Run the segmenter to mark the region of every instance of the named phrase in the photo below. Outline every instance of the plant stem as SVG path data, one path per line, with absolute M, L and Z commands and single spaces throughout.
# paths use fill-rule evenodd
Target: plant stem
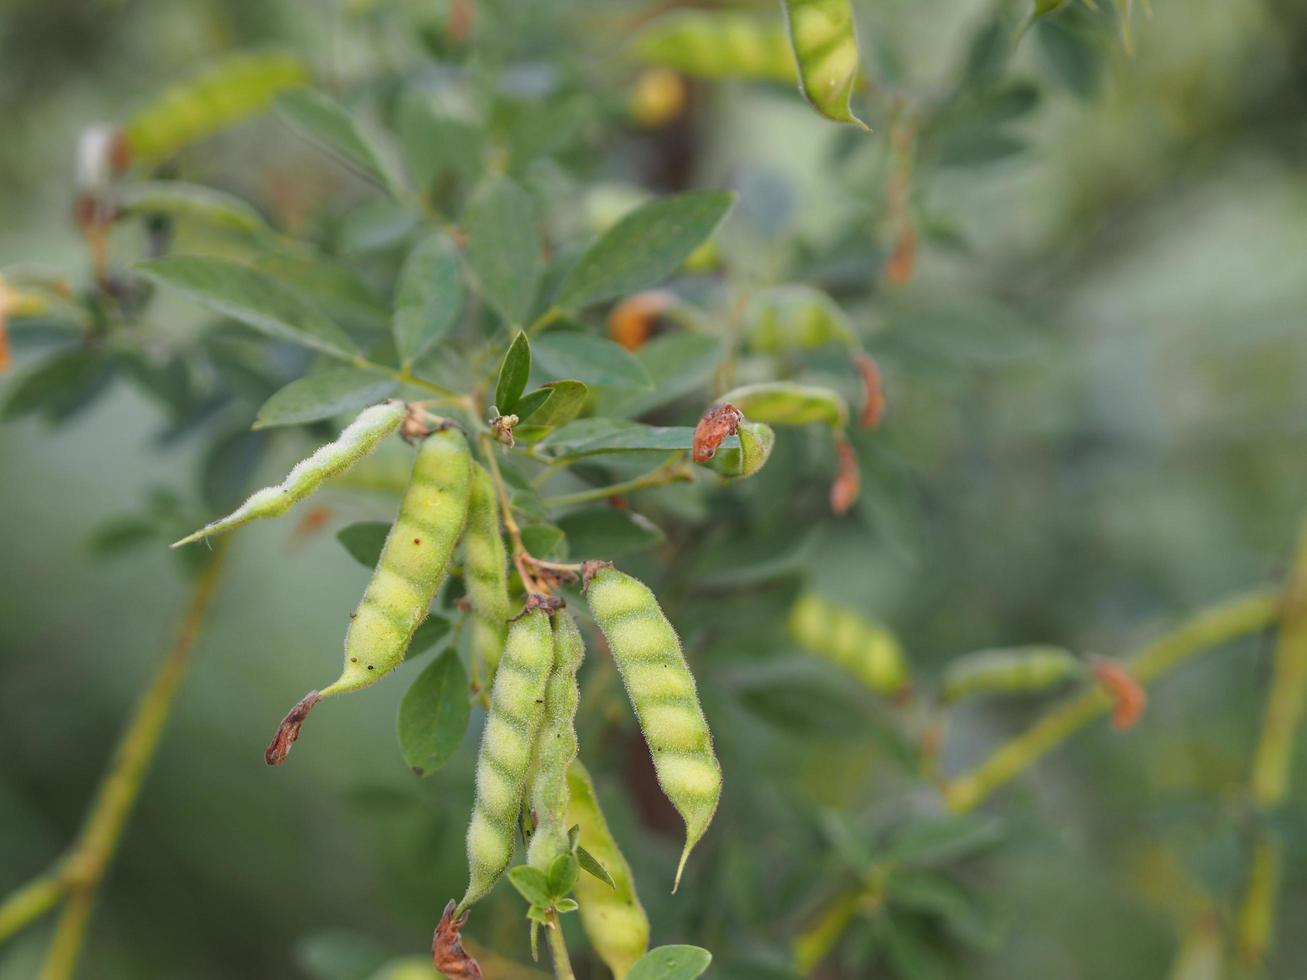
M 1250 780 L 1250 800 L 1261 815 L 1279 808 L 1288 795 L 1295 741 L 1307 709 L 1307 524 L 1303 525 L 1285 588 L 1282 619 L 1260 738 L 1255 753 Z M 1277 834 L 1266 828 L 1259 828 L 1254 841 L 1253 860 L 1239 922 L 1238 946 L 1241 961 L 1254 972 L 1262 972 L 1273 935 L 1275 902 L 1284 848 Z
M 68 896 L 40 975 L 41 980 L 67 980 L 74 972 L 97 888 L 111 862 L 127 818 L 143 784 L 202 623 L 216 592 L 228 546 L 227 539 L 219 539 L 205 568 L 196 579 L 188 605 L 168 655 L 141 700 L 119 744 L 111 766 L 90 809 L 80 835 L 53 877 L 41 878 L 17 892 L 4 906 L 7 911 L 21 898 L 27 903 L 19 909 L 30 918 L 51 907 L 59 897 L 49 893 L 56 884 Z
M 618 483 L 565 495 L 543 498 L 540 503 L 547 507 L 565 507 L 597 500 L 602 500 L 678 481 L 691 479 L 690 471 L 685 465 L 672 462 L 643 475 Z
M 528 336 L 532 336 L 557 320 L 563 316 L 565 311 L 560 307 L 556 306 L 552 306 L 544 312 L 525 329 Z
M 575 980 L 560 920 L 556 911 L 551 910 L 548 914 L 548 924 L 546 928 L 553 962 L 556 980 Z
M 510 538 L 512 549 L 512 560 L 529 594 L 548 594 L 548 590 L 536 580 L 527 567 L 525 559 L 530 557 L 521 537 L 521 530 L 515 519 L 504 482 L 499 469 L 495 451 L 496 444 L 492 438 L 483 434 L 482 443 L 489 470 L 500 501 L 501 521 Z
M 7 897 L 0 906 L 0 943 L 51 909 L 64 897 L 68 890 L 68 882 L 60 866 L 32 880 Z
M 967 813 L 1020 773 L 1034 764 L 1085 724 L 1109 711 L 1113 701 L 1096 685 L 1053 708 L 1024 733 L 1007 742 L 975 769 L 946 782 L 942 789 L 947 804 L 954 812 Z M 1273 624 L 1280 615 L 1280 598 L 1271 591 L 1258 591 L 1211 606 L 1146 647 L 1128 661 L 1129 671 L 1139 683 L 1146 686 L 1202 651 Z

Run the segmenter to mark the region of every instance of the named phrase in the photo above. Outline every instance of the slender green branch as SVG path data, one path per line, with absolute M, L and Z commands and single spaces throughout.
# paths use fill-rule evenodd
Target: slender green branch
M 623 495 L 641 490 L 665 485 L 669 483 L 691 479 L 689 467 L 680 462 L 672 462 L 640 476 L 622 482 L 565 495 L 542 498 L 540 503 L 547 507 L 565 507 Z
M 1109 711 L 1112 701 L 1102 689 L 1096 686 L 1070 698 L 1047 713 L 1028 730 L 1002 746 L 978 767 L 945 783 L 942 789 L 947 805 L 955 812 L 969 812 L 1002 786 L 1045 756 L 1077 730 Z M 1260 591 L 1231 599 L 1203 610 L 1181 626 L 1147 646 L 1128 661 L 1131 673 L 1140 684 L 1149 684 L 1202 651 L 1271 625 L 1280 615 L 1280 598 L 1271 591 Z
M 57 867 L 22 886 L 0 903 L 0 943 L 53 908 L 67 893 L 69 884 L 61 866 Z
M 20 889 L 2 907 L 16 928 L 52 907 L 65 892 L 68 896 L 40 975 L 41 980 L 65 980 L 73 974 L 98 886 L 111 862 L 127 818 L 138 795 L 158 745 L 176 693 L 205 616 L 215 595 L 228 546 L 227 539 L 219 539 L 207 564 L 195 582 L 189 602 L 168 655 L 141 700 L 118 747 L 111 766 L 88 813 L 81 834 L 55 872 Z
M 546 928 L 553 962 L 556 980 L 576 980 L 571 964 L 560 919 L 557 912 L 551 910 L 548 914 L 548 924 Z
M 1264 813 L 1280 807 L 1288 795 L 1295 743 L 1307 709 L 1307 524 L 1303 525 L 1285 589 L 1282 620 L 1260 738 L 1255 752 L 1250 781 L 1250 799 L 1257 810 Z M 1284 848 L 1277 834 L 1266 828 L 1259 828 L 1254 844 L 1252 864 L 1238 923 L 1238 948 L 1241 961 L 1254 972 L 1261 972 L 1273 937 L 1276 899 Z

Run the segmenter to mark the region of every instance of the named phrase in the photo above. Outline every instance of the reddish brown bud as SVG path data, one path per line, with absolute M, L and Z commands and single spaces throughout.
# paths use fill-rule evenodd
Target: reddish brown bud
M 1124 730 L 1133 726 L 1142 715 L 1147 703 L 1146 691 L 1121 663 L 1099 658 L 1090 665 L 1095 679 L 1106 691 L 1113 700 L 1112 725 L 1118 730 Z
M 462 946 L 460 932 L 467 920 L 467 913 L 455 919 L 455 902 L 451 899 L 447 904 L 433 935 L 432 951 L 434 966 L 439 973 L 450 980 L 481 980 L 483 975 L 478 963 Z
M 863 352 L 858 352 L 855 357 L 855 364 L 860 374 L 864 391 L 864 406 L 859 419 L 860 425 L 865 428 L 876 428 L 881 422 L 885 407 L 885 398 L 881 373 L 875 360 L 869 355 Z
M 848 511 L 856 500 L 860 489 L 860 473 L 855 452 L 848 441 L 841 438 L 835 443 L 838 460 L 838 472 L 830 491 L 830 503 L 835 514 L 842 515 Z
M 655 290 L 638 293 L 623 300 L 614 307 L 609 317 L 609 332 L 611 339 L 629 350 L 639 349 L 648 339 L 653 330 L 654 322 L 661 313 L 675 302 L 675 296 L 669 292 Z
M 292 745 L 298 738 L 303 724 L 312 709 L 320 699 L 318 691 L 311 691 L 295 705 L 281 722 L 274 737 L 265 752 L 265 760 L 269 766 L 276 766 L 285 761 Z
M 728 403 L 709 407 L 695 428 L 692 447 L 692 455 L 695 463 L 705 463 L 712 459 L 726 437 L 736 434 L 744 418 L 743 414 L 734 406 Z

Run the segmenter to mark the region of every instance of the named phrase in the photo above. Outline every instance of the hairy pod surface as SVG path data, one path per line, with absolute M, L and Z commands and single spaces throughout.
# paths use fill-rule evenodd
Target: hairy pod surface
M 367 408 L 343 431 L 337 440 L 321 447 L 293 468 L 282 483 L 256 491 L 234 512 L 175 542 L 173 548 L 232 529 L 256 519 L 280 515 L 318 488 L 324 480 L 344 472 L 370 453 L 380 441 L 398 428 L 406 413 L 406 406 L 398 399 Z
M 892 695 L 900 692 L 907 686 L 908 678 L 902 650 L 895 635 L 884 627 L 864 619 L 852 611 L 831 604 L 815 594 L 806 594 L 799 598 L 792 609 L 788 624 L 791 637 L 806 649 L 851 673 L 870 689 L 878 693 Z
M 509 613 L 507 555 L 499 523 L 499 511 L 495 490 L 488 473 L 480 464 L 474 464 L 466 532 L 463 540 L 464 570 L 468 594 L 472 602 L 471 634 L 473 654 L 481 659 L 487 670 L 485 684 L 491 684 L 504 647 Z
M 586 593 L 591 611 L 606 638 L 625 685 L 653 759 L 659 785 L 686 822 L 686 842 L 676 872 L 677 886 L 690 852 L 703 835 L 711 821 L 720 798 L 722 778 L 708 726 L 699 703 L 694 679 L 687 665 L 676 632 L 663 613 L 652 591 L 637 579 L 606 566 L 591 576 Z
M 320 693 L 324 696 L 367 687 L 402 662 L 414 632 L 426 617 L 466 523 L 470 491 L 472 462 L 464 434 L 452 427 L 426 437 L 419 451 L 398 515 L 386 539 L 372 578 L 352 616 L 346 635 L 344 669 L 339 679 Z
M 750 421 L 779 425 L 796 426 L 814 423 L 825 423 L 837 430 L 844 429 L 849 419 L 848 405 L 839 394 L 827 388 L 799 384 L 794 382 L 778 381 L 743 386 L 725 394 L 717 401 L 733 403 Z
M 775 443 L 775 433 L 771 427 L 763 423 L 742 422 L 736 432 L 740 445 L 739 449 L 730 448 L 719 451 L 714 457 L 710 464 L 713 469 L 727 479 L 745 479 L 758 473 L 768 461 Z
M 810 349 L 829 344 L 851 345 L 855 339 L 855 332 L 847 316 L 828 294 L 801 283 L 772 288 L 757 296 L 750 302 L 746 317 L 749 344 L 753 349 L 765 353 Z
M 634 43 L 636 55 L 642 62 L 674 68 L 694 77 L 709 79 L 733 77 L 755 78 L 790 83 L 796 80 L 795 64 L 783 28 L 772 18 L 759 18 L 746 13 L 727 11 L 685 10 L 661 16 L 641 31 Z
M 637 894 L 631 869 L 611 833 L 599 804 L 591 778 L 580 760 L 575 759 L 568 770 L 567 777 L 570 799 L 566 823 L 579 827 L 579 844 L 601 863 L 613 881 L 613 887 L 589 874 L 580 874 L 575 887 L 582 926 L 593 947 L 613 973 L 616 980 L 623 980 L 635 962 L 647 951 L 650 932 L 649 921 Z
M 1028 646 L 977 651 L 957 658 L 948 665 L 942 679 L 940 693 L 942 699 L 949 702 L 975 695 L 993 693 L 1030 693 L 1045 690 L 1068 678 L 1084 673 L 1084 664 L 1071 652 L 1062 648 L 1047 646 Z
M 543 719 L 538 737 L 530 795 L 530 805 L 536 819 L 536 827 L 528 848 L 527 860 L 530 865 L 547 872 L 554 859 L 568 851 L 567 814 L 569 799 L 567 772 L 577 753 L 575 720 L 579 697 L 576 675 L 584 657 L 584 641 L 571 615 L 562 609 L 553 616 L 553 665 L 546 687 Z
M 554 663 L 554 646 L 549 613 L 542 609 L 529 610 L 511 625 L 491 697 L 491 703 L 477 759 L 475 799 L 466 841 L 470 877 L 468 890 L 459 904 L 460 912 L 489 892 L 511 860 L 517 826 L 527 778 L 544 715 L 546 686 Z

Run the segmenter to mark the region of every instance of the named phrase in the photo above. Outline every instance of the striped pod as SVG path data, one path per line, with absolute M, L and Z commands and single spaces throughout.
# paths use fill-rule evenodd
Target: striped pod
M 997 693 L 1031 693 L 1045 690 L 1064 680 L 1084 673 L 1084 664 L 1072 653 L 1062 648 L 1049 646 L 1028 646 L 977 651 L 955 659 L 945 669 L 939 694 L 944 701 L 951 702 L 975 695 Z
M 527 777 L 544 713 L 544 696 L 555 656 L 549 614 L 539 608 L 525 612 L 509 629 L 478 754 L 474 808 L 466 837 L 470 879 L 468 889 L 457 909 L 457 915 L 489 892 L 510 862 Z
M 319 693 L 323 696 L 355 690 L 371 684 L 402 662 L 414 632 L 427 616 L 432 599 L 444 576 L 467 519 L 472 463 L 465 437 L 457 428 L 446 428 L 426 437 L 419 452 L 398 515 L 386 539 L 373 576 L 351 619 L 346 635 L 344 669 L 339 679 Z
M 850 345 L 854 342 L 855 332 L 847 316 L 829 295 L 801 283 L 773 288 L 756 296 L 750 303 L 746 317 L 749 344 L 753 349 L 766 353 L 816 348 L 828 344 Z
M 800 93 L 821 115 L 836 121 L 851 123 L 865 130 L 869 128 L 852 111 L 850 101 L 859 81 L 859 55 L 850 0 L 782 0 L 791 45 L 798 68 Z
M 280 515 L 316 490 L 324 480 L 343 473 L 372 451 L 380 441 L 398 428 L 406 413 L 406 406 L 399 400 L 389 400 L 384 403 L 367 408 L 344 430 L 336 441 L 323 446 L 293 468 L 282 483 L 255 492 L 236 511 L 175 542 L 173 548 L 227 531 L 256 519 Z
M 635 53 L 642 63 L 675 69 L 691 76 L 706 79 L 736 77 L 792 83 L 796 80 L 795 62 L 782 27 L 773 19 L 726 11 L 686 10 L 659 17 L 644 28 L 634 42 Z
M 697 697 L 695 681 L 685 661 L 675 630 L 665 617 L 652 591 L 645 584 L 609 566 L 596 568 L 597 562 L 586 566 L 588 604 L 610 647 L 650 750 L 660 786 L 686 822 L 687 839 L 676 872 L 677 886 L 690 852 L 706 831 L 721 797 L 721 769 L 713 751 L 711 735 Z
M 793 639 L 806 649 L 851 673 L 873 692 L 890 695 L 897 694 L 906 688 L 908 681 L 902 650 L 895 635 L 884 627 L 864 619 L 852 611 L 835 606 L 812 593 L 800 597 L 792 609 L 787 626 Z
M 571 764 L 567 776 L 570 798 L 566 823 L 579 828 L 579 844 L 603 866 L 613 882 L 611 886 L 589 874 L 580 874 L 575 887 L 582 926 L 593 947 L 618 980 L 623 980 L 635 962 L 647 951 L 650 931 L 648 918 L 636 892 L 632 872 L 611 833 L 599 804 L 590 776 L 577 758 Z
M 567 772 L 577 753 L 575 719 L 579 697 L 576 675 L 584 656 L 584 641 L 572 617 L 564 609 L 553 616 L 553 665 L 546 688 L 543 720 L 538 738 L 529 801 L 537 823 L 527 851 L 527 863 L 547 873 L 554 859 L 569 851 L 567 815 L 569 800 Z
M 849 410 L 847 404 L 839 394 L 827 388 L 811 386 L 785 381 L 758 383 L 737 388 L 722 396 L 718 401 L 735 405 L 749 420 L 774 425 L 798 426 L 814 423 L 825 423 L 837 430 L 843 429 L 849 420 Z
M 489 475 L 481 465 L 474 463 L 466 532 L 463 539 L 464 568 L 467 591 L 472 603 L 471 637 L 473 653 L 486 667 L 485 683 L 488 687 L 492 681 L 504 647 L 509 611 L 507 565 L 507 555 L 500 528 L 498 505 L 494 488 Z

